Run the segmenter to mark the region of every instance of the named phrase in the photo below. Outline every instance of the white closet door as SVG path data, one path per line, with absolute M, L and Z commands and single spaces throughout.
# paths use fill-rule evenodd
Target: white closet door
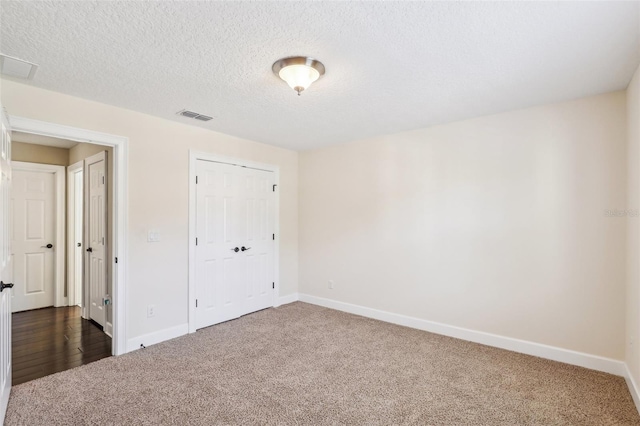
M 273 193 L 267 194 L 272 188 L 273 173 L 213 162 L 199 160 L 197 164 L 196 209 L 196 232 L 197 236 L 196 257 L 196 325 L 200 328 L 236 318 L 242 315 L 273 305 L 272 279 L 273 275 Z
M 241 246 L 240 265 L 240 273 L 242 309 L 242 314 L 253 312 L 273 306 L 274 244 L 273 240 L 274 226 L 274 195 L 273 188 L 274 178 L 273 173 L 249 168 L 241 168 L 241 174 L 242 178 L 241 199 L 239 216 L 241 223 L 238 242 Z

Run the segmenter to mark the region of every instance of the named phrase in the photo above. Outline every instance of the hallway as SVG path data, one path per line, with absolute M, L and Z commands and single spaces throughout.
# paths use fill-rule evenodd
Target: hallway
M 17 385 L 35 379 L 83 365 L 107 357 L 111 356 L 111 338 L 104 333 L 97 325 L 81 317 L 81 307 L 73 307 L 47 308 L 16 313 L 12 314 L 12 384 Z

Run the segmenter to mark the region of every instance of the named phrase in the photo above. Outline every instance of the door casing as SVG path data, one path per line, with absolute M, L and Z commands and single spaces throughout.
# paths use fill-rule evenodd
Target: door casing
M 75 141 L 113 147 L 114 152 L 113 165 L 114 175 L 112 181 L 114 185 L 113 226 L 111 232 L 113 272 L 111 277 L 112 281 L 113 337 L 112 351 L 113 355 L 120 355 L 127 352 L 127 329 L 126 324 L 128 261 L 128 145 L 129 141 L 128 137 L 114 135 L 16 116 L 9 115 L 9 120 L 13 131 L 17 131 Z
M 55 239 L 52 243 L 54 246 L 54 307 L 67 306 L 68 302 L 65 293 L 65 277 L 66 233 L 66 217 L 65 194 L 66 188 L 65 179 L 65 167 L 63 166 L 24 162 L 12 161 L 12 171 L 33 171 L 53 173 L 55 181 L 55 230 Z
M 274 165 L 261 163 L 194 150 L 189 150 L 189 157 L 189 252 L 188 256 L 189 262 L 188 287 L 188 329 L 189 333 L 197 332 L 196 313 L 196 252 L 195 248 L 196 230 L 196 166 L 198 160 L 208 161 L 266 170 L 274 173 L 275 192 L 274 221 L 275 236 L 274 247 L 274 307 L 279 306 L 280 260 L 280 222 L 279 218 L 280 202 L 280 193 L 279 189 L 280 175 L 279 167 Z

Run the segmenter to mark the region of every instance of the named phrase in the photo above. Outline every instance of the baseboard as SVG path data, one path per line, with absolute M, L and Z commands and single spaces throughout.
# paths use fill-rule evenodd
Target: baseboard
M 6 388 L 4 389 L 0 389 L 0 425 L 4 425 L 4 421 L 6 414 L 6 412 L 10 395 L 10 391 Z M 9 367 L 9 373 L 6 379 L 10 384 L 12 379 L 12 371 Z
M 305 294 L 299 294 L 299 300 L 305 302 L 354 314 L 387 322 L 486 345 L 560 362 L 574 365 L 625 377 L 627 373 L 626 364 L 622 361 L 532 342 L 459 327 L 379 310 L 361 306 Z
M 277 299 L 275 307 L 295 302 L 299 300 L 299 296 L 298 293 L 293 293 L 293 294 L 282 296 Z
M 140 336 L 127 340 L 127 353 L 141 348 L 141 344 L 146 347 L 168 340 L 179 337 L 188 333 L 188 324 L 184 324 L 177 326 Z
M 627 365 L 625 363 L 625 373 L 624 377 L 636 407 L 640 414 L 640 389 L 634 379 Z
M 109 337 L 113 338 L 113 324 L 109 322 L 106 322 L 104 329 L 105 335 L 106 333 Z

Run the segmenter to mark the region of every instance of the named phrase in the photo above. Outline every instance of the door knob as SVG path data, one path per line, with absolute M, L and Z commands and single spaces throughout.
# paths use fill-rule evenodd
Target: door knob
M 77 244 L 77 247 L 81 247 L 81 243 L 79 241 Z
M 14 284 L 13 283 L 9 283 L 5 284 L 4 282 L 0 281 L 0 292 L 2 292 L 5 288 L 9 288 L 9 289 L 13 288 Z
M 90 247 L 86 249 L 86 251 L 91 253 L 93 251 L 91 247 Z
M 50 243 L 45 246 L 41 246 L 41 248 L 46 248 L 50 249 L 53 248 L 53 245 Z
M 241 249 L 243 252 L 248 250 L 252 248 L 250 247 L 245 247 L 243 245 Z
M 237 247 L 234 248 L 230 250 L 233 251 L 237 253 L 237 252 L 241 250 Z

